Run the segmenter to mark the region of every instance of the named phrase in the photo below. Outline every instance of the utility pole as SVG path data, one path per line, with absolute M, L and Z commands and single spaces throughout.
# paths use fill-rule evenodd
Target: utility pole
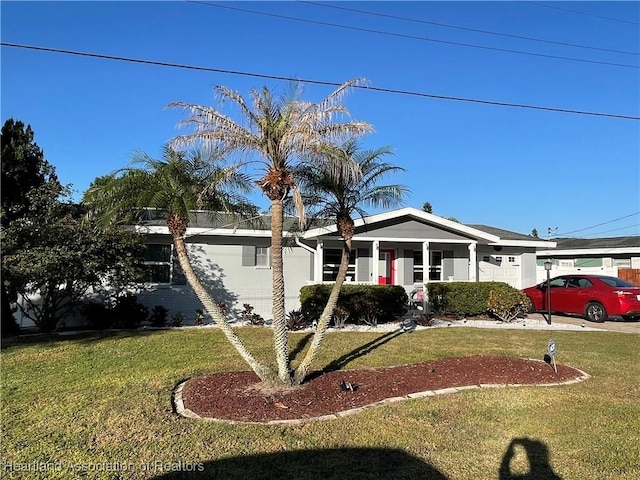
M 553 232 L 554 237 L 557 233 L 558 227 L 548 227 L 547 230 L 547 240 L 551 240 L 550 239 Z

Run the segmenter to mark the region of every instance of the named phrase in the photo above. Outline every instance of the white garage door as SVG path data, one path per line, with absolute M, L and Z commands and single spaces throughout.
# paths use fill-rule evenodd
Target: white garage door
M 495 281 L 504 282 L 516 288 L 521 289 L 520 268 L 520 257 L 512 255 L 483 255 L 479 264 L 479 281 Z

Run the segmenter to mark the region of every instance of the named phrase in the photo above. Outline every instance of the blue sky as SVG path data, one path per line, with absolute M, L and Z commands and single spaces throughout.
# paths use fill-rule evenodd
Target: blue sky
M 338 2 L 315 4 L 300 2 L 137 2 L 1 2 L 1 42 L 269 75 L 340 83 L 354 77 L 366 77 L 373 87 L 434 95 L 640 117 L 640 2 Z M 428 200 L 437 214 L 469 223 L 486 224 L 527 234 L 534 228 L 545 237 L 550 226 L 557 235 L 599 237 L 640 234 L 640 122 L 636 120 L 499 106 L 356 89 L 344 100 L 353 117 L 372 123 L 376 131 L 360 142 L 365 149 L 391 145 L 396 155 L 390 160 L 407 170 L 389 180 L 406 185 L 412 191 L 406 205 L 419 208 Z M 164 108 L 169 102 L 180 101 L 217 106 L 211 87 L 223 84 L 246 95 L 252 87 L 285 91 L 288 82 L 249 76 L 171 68 L 1 46 L 2 122 L 11 117 L 32 125 L 38 143 L 64 183 L 72 183 L 78 199 L 94 178 L 127 165 L 134 150 L 158 156 L 164 143 L 185 130 L 176 129 L 183 113 Z M 306 85 L 304 98 L 317 101 L 332 91 L 332 87 Z M 378 13 L 383 16 L 330 8 L 326 5 Z M 264 209 L 268 204 L 257 192 L 252 199 Z M 344 28 L 308 21 L 341 24 Z M 265 12 L 269 16 L 236 9 Z M 469 28 L 503 34 L 480 33 Z

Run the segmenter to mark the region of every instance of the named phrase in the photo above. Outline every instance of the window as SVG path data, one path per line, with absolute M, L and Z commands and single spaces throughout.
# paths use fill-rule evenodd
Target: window
M 335 281 L 337 277 L 342 257 L 342 249 L 325 248 L 323 252 L 323 281 Z M 352 249 L 349 261 L 349 264 L 347 272 L 347 277 L 355 278 L 356 249 Z
M 270 267 L 270 256 L 269 247 L 256 247 L 255 252 L 255 265 L 258 267 Z
M 146 272 L 145 277 L 145 282 L 154 283 L 171 283 L 171 261 L 172 245 L 162 244 L 147 244 L 145 249 L 144 262 Z
M 438 281 L 442 280 L 442 251 L 431 251 L 430 254 L 431 259 L 429 267 L 429 281 Z
M 423 273 L 424 269 L 423 256 L 423 252 L 420 250 L 414 250 L 413 253 L 413 283 L 423 283 Z
M 486 262 L 490 262 L 491 260 L 490 256 L 483 256 L 483 260 L 481 261 Z
M 508 258 L 508 262 L 511 263 L 515 263 L 516 259 L 514 256 L 509 256 Z
M 243 245 L 241 253 L 241 265 L 244 267 L 258 267 L 267 268 L 271 266 L 270 263 L 271 258 L 270 251 L 270 247 L 257 247 L 253 245 Z

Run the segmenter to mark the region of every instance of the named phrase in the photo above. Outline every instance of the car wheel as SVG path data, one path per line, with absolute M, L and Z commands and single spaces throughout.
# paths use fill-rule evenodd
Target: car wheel
M 605 309 L 600 303 L 596 302 L 589 302 L 586 307 L 585 314 L 588 321 L 600 323 L 605 321 L 607 317 L 607 314 Z

